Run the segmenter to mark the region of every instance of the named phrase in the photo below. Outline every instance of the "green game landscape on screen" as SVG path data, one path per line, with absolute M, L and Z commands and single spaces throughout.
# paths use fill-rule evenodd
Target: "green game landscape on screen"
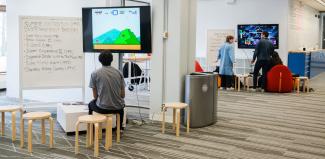
M 120 31 L 116 29 L 113 29 L 97 37 L 93 40 L 93 43 L 96 45 L 140 45 L 140 37 L 136 37 L 135 35 L 130 28 L 123 29 L 125 30 Z

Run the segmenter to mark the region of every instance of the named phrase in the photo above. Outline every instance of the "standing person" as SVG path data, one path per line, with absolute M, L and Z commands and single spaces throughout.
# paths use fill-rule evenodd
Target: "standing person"
M 274 47 L 272 43 L 268 38 L 269 34 L 268 32 L 262 32 L 261 37 L 261 39 L 256 46 L 255 51 L 253 57 L 253 59 L 251 63 L 253 64 L 255 63 L 253 82 L 254 86 L 253 87 L 255 90 L 257 87 L 257 80 L 259 73 L 260 69 L 262 69 L 262 77 L 266 77 L 266 74 L 270 66 L 270 63 L 271 57 L 274 51 Z M 265 89 L 266 83 L 266 78 L 263 78 L 262 81 L 262 89 Z
M 232 84 L 234 72 L 233 73 L 234 54 L 234 47 L 233 45 L 234 41 L 234 37 L 230 35 L 226 37 L 226 41 L 221 47 L 219 50 L 219 54 L 217 60 L 217 61 L 220 60 L 219 73 L 221 77 L 221 86 L 224 89 L 230 88 Z
M 120 71 L 111 66 L 112 60 L 113 62 L 113 57 L 112 53 L 108 51 L 103 51 L 99 56 L 99 61 L 103 66 L 99 69 L 94 71 L 91 75 L 89 87 L 92 88 L 93 94 L 94 99 L 88 104 L 90 116 L 94 110 L 96 113 L 103 114 L 107 114 L 116 113 L 120 114 L 120 125 L 122 129 L 124 113 L 125 101 L 124 102 L 125 94 L 125 85 L 124 78 Z

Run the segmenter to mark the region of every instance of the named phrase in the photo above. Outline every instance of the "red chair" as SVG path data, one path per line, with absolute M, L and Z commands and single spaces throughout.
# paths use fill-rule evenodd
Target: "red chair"
M 287 67 L 283 65 L 275 65 L 267 74 L 267 90 L 268 92 L 287 93 L 292 92 L 293 88 L 292 81 L 292 74 L 288 67 Z
M 195 72 L 204 72 L 204 71 L 200 64 L 196 59 L 195 61 Z

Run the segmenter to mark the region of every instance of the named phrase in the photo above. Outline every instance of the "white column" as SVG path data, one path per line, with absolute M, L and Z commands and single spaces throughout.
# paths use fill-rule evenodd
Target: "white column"
M 195 48 L 196 44 L 196 0 L 168 0 L 168 31 L 168 37 L 165 41 L 165 50 L 164 47 L 164 41 L 162 35 L 164 31 L 164 0 L 152 0 L 153 39 L 152 76 L 151 95 L 150 104 L 151 108 L 150 113 L 151 117 L 155 120 L 161 120 L 159 119 L 162 103 L 167 102 L 184 102 L 184 87 L 185 75 L 194 71 Z M 165 61 L 161 60 L 165 58 Z M 169 120 L 168 116 L 166 120 Z

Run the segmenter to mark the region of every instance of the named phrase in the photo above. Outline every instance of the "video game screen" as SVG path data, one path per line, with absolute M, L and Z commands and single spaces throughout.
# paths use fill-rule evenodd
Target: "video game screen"
M 251 24 L 249 25 L 238 25 L 238 48 L 254 49 L 257 44 L 261 38 L 261 34 L 265 31 L 269 33 L 269 39 L 273 44 L 276 50 L 277 49 L 279 48 L 279 25 L 277 24 Z
M 101 9 L 92 9 L 92 17 L 93 25 L 92 23 L 93 35 L 93 48 L 97 50 L 107 49 L 114 50 L 121 50 L 119 49 L 128 50 L 141 50 L 141 45 L 140 22 L 140 8 L 105 8 Z

